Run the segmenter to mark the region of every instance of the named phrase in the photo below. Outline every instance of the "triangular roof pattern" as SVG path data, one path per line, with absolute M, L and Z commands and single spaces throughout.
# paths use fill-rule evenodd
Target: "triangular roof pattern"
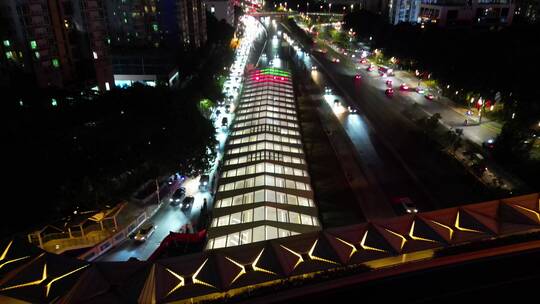
M 453 208 L 397 217 L 390 219 L 302 234 L 294 236 L 155 261 L 101 262 L 89 263 L 69 257 L 44 252 L 19 239 L 0 241 L 0 300 L 12 301 L 74 303 L 161 303 L 221 296 L 225 292 L 244 287 L 349 266 L 360 266 L 393 256 L 398 259 L 403 254 L 458 245 L 518 233 L 528 233 L 540 231 L 535 212 L 539 212 L 538 195 L 528 195 L 509 200 L 493 201 Z

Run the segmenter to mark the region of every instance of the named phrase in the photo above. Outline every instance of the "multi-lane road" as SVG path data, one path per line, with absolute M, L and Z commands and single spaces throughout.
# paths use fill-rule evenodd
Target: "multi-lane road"
M 311 51 L 311 45 L 303 44 L 303 49 L 309 52 L 309 62 L 304 63 L 310 75 L 321 88 L 329 87 L 347 104 L 356 106 L 360 113 L 354 118 L 347 114 L 341 118 L 348 133 L 366 167 L 372 171 L 389 198 L 396 196 L 408 196 L 418 200 L 419 209 L 424 210 L 436 209 L 489 199 L 488 191 L 457 163 L 448 158 L 424 136 L 418 126 L 407 117 L 405 110 L 410 108 L 409 95 L 420 94 L 413 92 L 396 92 L 392 99 L 384 94 L 385 83 L 378 74 L 362 69 L 351 69 L 345 64 L 333 62 L 326 54 Z M 291 35 L 295 41 L 302 43 L 301 37 L 292 32 Z M 311 65 L 317 65 L 317 72 L 309 72 Z M 361 80 L 354 79 L 357 74 L 361 75 Z M 394 85 L 399 85 L 398 81 L 394 80 Z

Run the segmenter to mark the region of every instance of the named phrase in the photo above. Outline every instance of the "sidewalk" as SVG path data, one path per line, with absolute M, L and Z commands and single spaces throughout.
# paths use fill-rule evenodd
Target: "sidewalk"
M 427 91 L 431 91 L 436 97 L 435 102 L 445 106 L 451 109 L 463 117 L 463 120 L 468 119 L 474 123 L 478 123 L 479 119 L 476 108 L 470 109 L 462 105 L 459 105 L 449 98 L 445 96 L 440 95 L 438 92 L 434 92 L 434 90 L 422 84 L 423 81 L 414 76 L 409 71 L 400 70 L 395 72 L 394 78 L 399 79 L 401 83 L 405 83 L 409 84 L 412 88 L 416 88 L 420 83 L 420 86 L 427 89 Z M 500 132 L 502 125 L 498 122 L 488 119 L 490 118 L 482 117 L 482 125 L 485 125 L 489 128 L 493 129 L 494 132 Z M 471 116 L 466 114 L 469 109 L 474 113 Z

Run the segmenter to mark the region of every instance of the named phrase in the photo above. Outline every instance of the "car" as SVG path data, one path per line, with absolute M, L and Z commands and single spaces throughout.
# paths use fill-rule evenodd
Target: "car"
M 208 188 L 209 180 L 209 175 L 203 174 L 205 175 L 201 175 L 199 183 L 199 188 L 202 189 L 206 189 Z
M 334 105 L 336 106 L 340 106 L 341 104 L 339 100 L 337 99 L 334 100 Z
M 225 105 L 225 111 L 226 113 L 230 113 L 230 108 L 231 108 L 230 104 L 226 104 L 228 105 Z
M 370 72 L 375 70 L 375 66 L 371 65 L 367 68 L 367 71 L 371 71 Z
M 358 80 L 362 79 L 362 76 L 360 74 L 356 74 L 354 77 L 354 79 Z
M 311 68 L 312 71 L 316 71 L 317 69 L 318 68 L 314 65 L 312 65 Z
M 188 211 L 192 208 L 194 201 L 194 197 L 192 196 L 186 196 L 182 202 L 180 208 L 183 212 L 187 212 Z
M 392 80 L 386 80 L 386 82 L 385 82 L 387 86 L 388 87 L 392 87 Z
M 416 87 L 415 90 L 417 93 L 422 94 L 426 91 L 421 87 Z
M 408 197 L 397 197 L 393 199 L 393 203 L 400 206 L 406 213 L 417 213 L 418 211 L 418 209 L 415 203 Z
M 362 64 L 367 64 L 368 63 L 367 59 L 364 58 L 360 60 L 359 63 Z
M 482 143 L 482 146 L 487 149 L 491 149 L 495 148 L 495 139 L 491 138 L 486 141 Z
M 332 92 L 331 88 L 327 87 L 325 87 L 325 94 L 331 94 Z
M 426 93 L 425 98 L 429 100 L 433 100 L 434 99 L 434 95 L 432 94 L 427 94 Z
M 354 114 L 356 114 L 358 111 L 356 107 L 352 106 L 348 106 L 348 109 L 349 113 Z
M 391 88 L 389 88 L 385 90 L 385 94 L 390 97 L 393 96 L 394 92 L 395 91 Z
M 184 187 L 180 187 L 175 191 L 170 199 L 170 204 L 173 206 L 178 206 L 183 198 L 184 198 L 186 193 L 186 189 Z
M 143 225 L 138 231 L 134 237 L 134 240 L 138 242 L 143 242 L 147 240 L 155 231 L 156 227 L 152 224 L 154 223 L 150 223 Z
M 400 90 L 404 91 L 408 91 L 409 90 L 409 86 L 405 83 L 404 83 L 400 85 Z
M 222 122 L 222 127 L 227 127 L 228 125 L 228 119 L 227 117 L 223 117 Z
M 332 62 L 337 63 L 341 62 L 340 61 L 340 59 L 338 58 L 332 58 Z

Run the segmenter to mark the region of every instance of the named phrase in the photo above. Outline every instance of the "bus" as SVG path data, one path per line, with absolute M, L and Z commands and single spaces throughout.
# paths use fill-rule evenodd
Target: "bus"
M 380 65 L 378 70 L 381 76 L 385 76 L 383 75 L 390 76 L 394 76 L 394 72 L 391 68 L 384 66 Z

